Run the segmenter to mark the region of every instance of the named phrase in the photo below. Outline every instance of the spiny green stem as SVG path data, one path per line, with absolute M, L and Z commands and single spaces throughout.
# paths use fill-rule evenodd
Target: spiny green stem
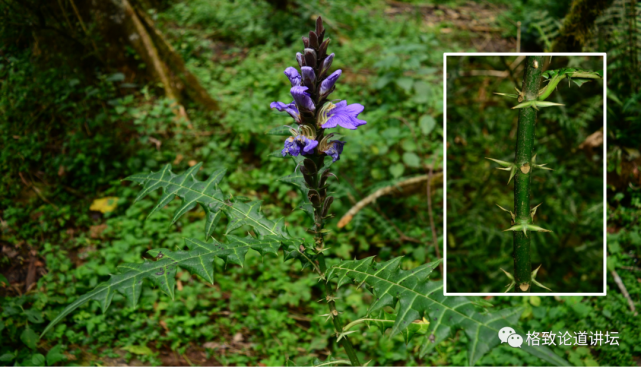
M 326 297 L 327 297 L 330 314 L 336 334 L 343 331 L 338 312 L 336 309 L 335 302 L 333 298 L 334 293 L 329 282 L 324 280 Z M 318 251 L 321 251 L 324 247 L 324 240 L 322 231 L 324 224 L 324 220 L 322 216 L 323 199 L 320 206 L 314 206 L 315 236 L 315 245 Z M 344 349 L 350 361 L 353 366 L 360 366 L 361 364 L 356 354 L 354 347 L 348 337 L 343 337 L 339 342 Z M 324 278 L 327 268 L 323 252 L 319 252 L 318 257 L 318 266 Z M 324 165 L 324 156 L 318 156 L 313 160 L 319 171 Z M 320 185 L 321 176 L 316 172 L 313 179 L 317 192 Z
M 516 221 L 530 221 L 530 194 L 531 168 L 529 164 L 531 159 L 534 140 L 534 131 L 537 115 L 536 110 L 532 108 L 520 109 L 519 116 L 515 154 L 515 163 L 518 167 L 514 187 L 514 204 Z M 515 286 L 515 292 L 530 292 L 531 284 L 530 238 L 522 232 L 514 232 L 514 245 L 513 249 Z M 522 89 L 526 101 L 536 100 L 538 96 L 543 57 L 539 56 L 529 56 L 526 60 L 526 69 Z

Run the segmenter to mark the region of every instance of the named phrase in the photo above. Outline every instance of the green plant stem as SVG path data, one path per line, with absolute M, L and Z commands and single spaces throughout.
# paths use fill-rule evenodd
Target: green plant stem
M 316 248 L 319 253 L 317 258 L 322 277 L 325 277 L 327 268 L 324 255 L 322 251 L 324 244 L 323 231 L 324 221 L 322 214 L 324 196 L 319 206 L 314 206 L 314 212 L 315 230 L 314 241 Z M 324 279 L 326 299 L 327 300 L 330 314 L 334 327 L 335 333 L 339 333 L 343 331 L 338 312 L 335 305 L 334 296 L 330 283 Z M 344 349 L 350 361 L 353 366 L 360 366 L 361 364 L 356 354 L 354 347 L 348 337 L 343 337 L 339 342 Z M 316 165 L 319 171 L 324 165 L 324 157 L 320 156 L 314 159 Z M 317 172 L 314 176 L 314 183 L 318 192 L 319 190 L 321 176 Z
M 516 223 L 530 223 L 530 186 L 532 169 L 529 165 L 531 160 L 535 126 L 537 117 L 536 110 L 532 108 L 522 108 L 519 113 L 515 159 L 515 163 L 518 167 L 514 187 L 514 203 Z M 530 239 L 523 232 L 514 232 L 514 243 L 513 252 L 514 264 L 515 292 L 528 292 L 531 286 Z M 536 100 L 538 96 L 541 72 L 543 65 L 543 56 L 529 56 L 526 60 L 526 69 L 522 89 L 526 101 Z

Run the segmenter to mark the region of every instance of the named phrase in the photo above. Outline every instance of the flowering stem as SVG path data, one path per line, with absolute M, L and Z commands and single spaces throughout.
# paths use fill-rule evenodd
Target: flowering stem
M 324 240 L 322 231 L 324 226 L 323 209 L 323 203 L 325 198 L 321 196 L 320 205 L 314 205 L 314 211 L 315 231 L 314 240 L 318 254 L 317 258 L 319 267 L 324 279 L 327 268 L 324 255 L 322 251 L 324 247 Z M 331 318 L 333 323 L 336 335 L 343 330 L 340 320 L 339 314 L 336 308 L 333 292 L 329 282 L 325 281 L 325 291 Z M 344 349 L 353 366 L 360 366 L 361 364 L 357 356 L 352 343 L 346 335 L 339 342 Z M 311 157 L 319 171 L 324 165 L 324 156 L 320 155 L 315 155 Z M 312 175 L 316 191 L 321 192 L 320 185 L 321 178 L 318 171 Z
M 516 222 L 523 222 L 530 223 L 530 195 L 531 169 L 530 164 L 534 139 L 534 129 L 538 112 L 533 108 L 522 108 L 519 113 L 516 148 L 515 153 L 515 163 L 517 167 L 514 188 L 514 203 Z M 530 292 L 531 283 L 530 239 L 524 232 L 516 231 L 513 233 L 514 239 L 513 255 L 514 261 L 514 276 L 516 284 L 515 292 Z M 522 90 L 526 101 L 536 100 L 538 96 L 543 57 L 539 56 L 529 56 L 526 60 L 526 67 Z

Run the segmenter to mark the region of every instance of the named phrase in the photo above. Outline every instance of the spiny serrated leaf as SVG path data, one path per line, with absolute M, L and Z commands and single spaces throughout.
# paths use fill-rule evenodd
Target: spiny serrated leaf
M 428 276 L 441 260 L 429 263 L 410 270 L 399 269 L 400 257 L 381 263 L 373 263 L 371 257 L 362 260 L 344 261 L 330 268 L 327 278 L 336 277 L 340 286 L 353 280 L 359 284 L 365 283 L 372 288 L 375 299 L 368 313 L 378 310 L 385 306 L 393 307 L 398 303 L 397 317 L 392 328 L 391 335 L 395 335 L 408 327 L 411 322 L 425 318 L 430 322 L 428 334 L 421 349 L 421 357 L 447 337 L 456 329 L 462 328 L 469 337 L 468 352 L 468 363 L 473 365 L 492 348 L 499 344 L 498 332 L 502 327 L 514 325 L 518 320 L 523 308 L 510 308 L 481 314 L 476 311 L 471 301 L 465 297 L 450 296 L 444 297 L 442 290 L 443 286 L 442 281 L 428 281 Z M 557 356 L 547 348 L 522 346 L 522 349 L 552 364 L 567 366 L 568 362 Z
M 263 255 L 270 253 L 276 254 L 280 247 L 285 251 L 294 247 L 300 246 L 301 241 L 286 238 L 279 236 L 266 236 L 259 238 L 241 238 L 229 235 L 227 243 L 221 243 L 215 240 L 208 243 L 194 239 L 186 238 L 185 243 L 189 250 L 172 251 L 167 249 L 155 249 L 148 252 L 151 256 L 157 257 L 155 262 L 146 260 L 141 263 L 125 263 L 118 267 L 119 273 L 112 275 L 109 280 L 98 285 L 95 289 L 79 298 L 64 309 L 46 328 L 41 335 L 45 334 L 54 326 L 77 308 L 90 300 L 95 300 L 99 302 L 103 312 L 107 310 L 116 292 L 123 294 L 128 300 L 129 305 L 136 307 L 140 296 L 143 279 L 148 279 L 171 297 L 174 298 L 175 277 L 178 266 L 198 275 L 207 281 L 213 284 L 214 280 L 214 258 L 219 257 L 226 263 L 242 265 L 248 250 L 252 249 Z
M 401 331 L 401 333 L 406 344 L 408 344 L 411 339 L 416 336 L 425 336 L 428 332 L 430 323 L 425 320 L 416 320 L 409 324 L 407 328 Z M 383 333 L 394 325 L 397 315 L 387 313 L 382 311 L 377 315 L 373 315 L 373 320 L 369 321 L 370 324 L 375 326 Z
M 173 216 L 173 223 L 199 203 L 206 212 L 206 219 L 205 238 L 210 237 L 223 212 L 230 218 L 226 234 L 246 224 L 252 227 L 260 235 L 276 235 L 287 236 L 281 221 L 274 222 L 263 217 L 259 210 L 260 206 L 260 200 L 249 203 L 244 203 L 237 201 L 232 203 L 226 202 L 223 194 L 217 187 L 225 173 L 224 169 L 217 170 L 205 181 L 198 181 L 195 176 L 201 166 L 200 162 L 181 174 L 174 174 L 171 170 L 171 165 L 164 166 L 162 170 L 146 174 L 141 173 L 130 176 L 125 179 L 143 184 L 143 189 L 135 200 L 140 200 L 156 189 L 163 188 L 163 194 L 155 207 L 151 210 L 150 215 L 166 205 L 176 196 L 180 197 L 183 203 Z

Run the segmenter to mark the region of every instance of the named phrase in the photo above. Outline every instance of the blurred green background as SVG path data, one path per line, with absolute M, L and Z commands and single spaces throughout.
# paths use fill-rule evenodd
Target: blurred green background
M 264 213 L 271 219 L 284 216 L 290 231 L 299 236 L 310 223 L 302 211 L 295 211 L 301 200 L 294 188 L 276 179 L 292 173 L 294 166 L 268 155 L 282 148 L 282 140 L 264 133 L 291 120 L 269 109 L 272 100 L 289 101 L 289 84 L 283 72 L 303 46 L 299 37 L 313 28 L 315 18 L 322 14 L 337 68 L 344 69 L 334 96 L 365 105 L 366 126 L 346 134 L 346 149 L 337 164 L 333 211 L 337 217 L 328 226 L 330 251 L 339 258 L 404 256 L 403 267 L 408 268 L 436 259 L 424 185 L 382 197 L 365 208 L 343 229 L 336 228 L 337 220 L 358 201 L 378 189 L 426 173 L 423 165 L 442 162 L 443 51 L 516 51 L 519 38 L 521 51 L 570 50 L 609 50 L 608 157 L 608 297 L 491 297 L 486 300 L 495 308 L 525 306 L 518 326 L 528 330 L 618 330 L 621 346 L 559 347 L 554 350 L 575 365 L 631 365 L 639 362 L 641 328 L 612 275 L 617 271 L 631 298 L 638 303 L 641 287 L 638 269 L 640 200 L 639 183 L 639 83 L 629 76 L 639 71 L 639 38 L 629 30 L 638 23 L 625 0 L 594 4 L 584 20 L 591 32 L 569 39 L 561 24 L 573 14 L 571 1 L 495 1 L 482 3 L 458 1 L 351 1 L 149 0 L 129 1 L 157 48 L 188 118 L 178 114 L 141 46 L 124 1 L 108 2 L 9 0 L 0 2 L 0 275 L 0 365 L 58 364 L 73 365 L 157 364 L 172 365 L 283 365 L 288 358 L 304 365 L 331 357 L 346 358 L 325 321 L 326 306 L 319 303 L 321 283 L 295 263 L 249 255 L 245 267 L 216 265 L 216 284 L 211 286 L 186 273 L 180 273 L 175 302 L 153 287 L 144 287 L 138 310 L 129 310 L 118 295 L 105 315 L 94 302 L 76 311 L 40 341 L 35 337 L 65 306 L 106 279 L 123 262 L 141 262 L 149 248 L 182 246 L 182 237 L 201 237 L 204 212 L 196 208 L 172 226 L 168 222 L 178 202 L 144 220 L 159 194 L 133 204 L 138 188 L 120 180 L 137 172 L 156 170 L 168 162 L 181 172 L 197 161 L 205 162 L 200 178 L 220 167 L 229 169 L 221 189 L 236 196 L 262 199 Z M 461 365 L 467 361 L 467 335 L 460 331 L 419 360 L 416 343 L 381 336 L 377 330 L 364 328 L 351 335 L 362 361 L 371 360 L 370 365 Z M 502 344 L 478 361 L 483 365 L 541 365 L 540 360 Z M 338 294 L 344 321 L 364 316 L 371 298 L 362 289 L 344 288 Z M 437 242 L 442 245 L 443 191 L 435 188 L 432 200 Z M 96 199 L 111 198 L 111 205 L 91 208 Z M 540 161 L 562 166 L 551 155 Z M 541 213 L 553 219 L 551 208 L 541 207 Z M 504 225 L 505 218 L 496 213 L 497 226 Z M 508 197 L 500 177 L 501 198 Z
M 519 103 L 516 99 L 499 96 L 493 93 L 516 93 L 514 87 L 521 89 L 525 63 L 523 57 L 481 56 L 449 56 L 447 60 L 447 229 L 447 292 L 503 292 L 509 280 L 500 268 L 513 273 L 513 234 L 504 230 L 510 227 L 510 214 L 498 208 L 497 204 L 514 213 L 514 179 L 506 186 L 510 173 L 497 169 L 498 165 L 485 157 L 511 162 L 514 158 L 519 110 L 511 108 Z M 593 134 L 603 134 L 603 80 L 592 81 L 579 87 L 564 80 L 547 100 L 565 105 L 540 109 L 536 126 L 533 151 L 539 164 L 544 163 L 554 171 L 533 169 L 530 202 L 532 208 L 542 203 L 537 210 L 534 223 L 553 233 L 530 233 L 532 270 L 541 265 L 536 279 L 556 293 L 603 292 L 603 267 L 604 247 L 603 238 L 604 167 L 603 144 L 593 145 Z M 574 56 L 545 58 L 544 71 L 565 68 L 604 71 L 603 57 Z M 532 292 L 547 292 L 544 288 L 534 287 Z M 547 84 L 542 77 L 541 87 Z

